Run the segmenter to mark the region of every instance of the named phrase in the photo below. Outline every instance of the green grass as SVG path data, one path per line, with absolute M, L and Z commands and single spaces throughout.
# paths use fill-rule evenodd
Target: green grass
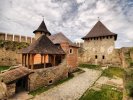
M 2 71 L 6 70 L 10 68 L 10 66 L 0 66 L 0 71 Z
M 117 90 L 115 87 L 107 85 L 103 85 L 100 91 L 96 91 L 92 89 L 86 91 L 83 95 L 79 100 L 122 100 L 122 96 L 123 98 L 122 94 L 123 96 L 122 92 L 118 91 Z
M 112 78 L 113 76 L 117 76 L 118 77 L 123 78 L 125 73 L 124 69 L 123 69 L 119 67 L 109 67 L 109 68 L 104 70 L 102 74 L 102 76 L 104 76 Z
M 79 64 L 79 67 L 92 69 L 100 69 L 100 66 L 98 65 L 86 64 Z
M 67 81 L 73 78 L 75 76 L 72 74 L 70 74 L 68 78 L 60 80 L 51 85 L 45 87 L 41 87 L 35 90 L 30 92 L 29 94 L 33 95 L 34 96 L 44 92 L 54 87 Z
M 124 83 L 125 81 L 125 86 L 127 93 L 129 97 L 133 97 L 133 68 L 130 68 L 126 69 L 126 74 L 124 80 L 125 78 Z

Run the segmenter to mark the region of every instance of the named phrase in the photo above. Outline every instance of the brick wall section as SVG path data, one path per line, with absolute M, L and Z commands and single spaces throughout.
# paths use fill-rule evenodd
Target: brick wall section
M 9 66 L 21 64 L 22 58 L 21 56 L 23 55 L 16 53 L 19 51 L 5 50 L 5 48 L 0 48 L 0 66 Z
M 30 74 L 29 77 L 29 83 L 28 81 L 29 85 L 29 91 L 32 91 L 40 87 L 48 85 L 53 83 L 61 79 L 67 78 L 68 76 L 68 67 L 66 65 L 65 60 L 58 66 L 47 68 L 34 70 L 34 73 Z M 48 83 L 51 81 L 52 81 L 52 83 Z
M 70 46 L 67 42 L 62 43 L 60 44 L 63 50 L 65 51 L 66 55 L 67 66 L 70 68 L 70 72 L 76 69 L 78 65 L 78 48 Z M 72 54 L 70 54 L 70 49 L 72 49 Z
M 71 70 L 75 70 L 75 69 L 78 65 L 78 48 L 73 47 L 69 47 L 69 51 L 67 55 L 67 62 L 70 67 L 71 67 Z M 72 49 L 72 53 L 70 53 L 70 49 Z

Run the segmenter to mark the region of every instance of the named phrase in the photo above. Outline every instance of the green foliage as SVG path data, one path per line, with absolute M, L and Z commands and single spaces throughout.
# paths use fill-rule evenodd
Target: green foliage
M 132 68 L 128 68 L 126 71 L 125 79 L 125 83 L 126 83 L 125 87 L 127 91 L 127 94 L 131 97 L 133 97 L 133 69 Z
M 0 66 L 0 71 L 6 70 L 10 68 L 10 66 Z
M 7 50 L 14 50 L 12 51 L 24 48 L 28 46 L 29 46 L 29 44 L 24 42 L 20 42 L 12 41 L 8 41 L 0 40 L 0 48 L 5 48 Z
M 92 69 L 100 69 L 100 66 L 98 65 L 86 64 L 79 64 L 79 67 Z
M 123 78 L 125 73 L 124 69 L 123 69 L 119 67 L 109 67 L 109 68 L 104 70 L 102 74 L 102 76 L 106 76 L 112 78 L 113 76 L 117 76 L 118 77 Z
M 126 88 L 128 91 L 128 95 L 131 97 L 133 97 L 133 79 L 132 81 L 128 81 L 126 84 Z
M 122 94 L 123 96 L 122 92 L 117 91 L 117 89 L 115 87 L 106 85 L 103 85 L 100 91 L 96 91 L 92 89 L 91 90 L 87 90 L 86 93 L 78 100 L 122 100 L 122 96 L 123 98 Z
M 130 62 L 130 66 L 132 67 L 133 66 L 133 62 Z
M 33 95 L 34 96 L 38 94 L 42 93 L 54 87 L 67 81 L 73 78 L 75 76 L 72 74 L 70 74 L 68 78 L 60 80 L 59 80 L 53 84 L 45 87 L 41 87 L 35 90 L 30 92 L 29 94 Z

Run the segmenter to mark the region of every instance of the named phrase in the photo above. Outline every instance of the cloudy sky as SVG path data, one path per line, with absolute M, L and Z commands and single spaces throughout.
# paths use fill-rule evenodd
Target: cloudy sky
M 133 0 L 0 0 L 0 32 L 2 32 L 18 34 L 29 36 L 34 36 L 33 31 L 38 28 L 43 18 L 41 17 L 43 16 L 48 29 L 52 34 L 54 34 L 58 32 L 62 32 L 69 38 L 73 41 L 79 40 L 82 37 L 86 35 L 98 20 L 99 16 L 102 23 L 103 22 L 107 27 L 107 28 L 113 32 L 118 34 L 118 38 L 116 43 L 116 47 L 131 46 L 133 46 Z

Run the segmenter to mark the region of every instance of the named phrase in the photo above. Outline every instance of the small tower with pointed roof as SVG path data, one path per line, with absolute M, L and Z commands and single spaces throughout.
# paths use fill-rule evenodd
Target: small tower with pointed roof
M 98 21 L 90 31 L 87 35 L 82 38 L 84 41 L 84 45 L 83 43 L 84 49 L 84 62 L 89 62 L 93 64 L 103 64 L 110 63 L 112 61 L 114 53 L 114 49 L 115 45 L 114 44 L 117 39 L 117 34 L 116 34 L 112 32 L 107 28 L 106 27 L 99 19 Z
M 45 26 L 44 18 L 43 20 L 39 27 L 37 27 L 39 28 L 32 32 L 35 34 L 35 38 L 36 40 L 42 35 L 50 36 L 51 34 L 47 29 L 46 24 Z

